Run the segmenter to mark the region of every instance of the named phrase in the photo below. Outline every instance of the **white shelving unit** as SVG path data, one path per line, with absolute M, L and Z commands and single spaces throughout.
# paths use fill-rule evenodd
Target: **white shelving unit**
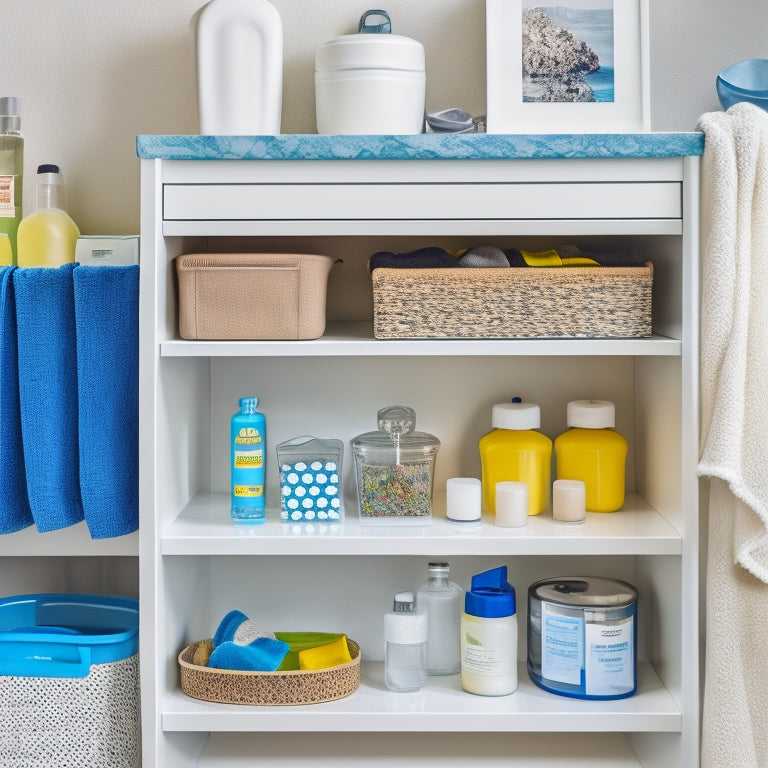
M 658 768 L 698 766 L 699 693 L 697 301 L 698 136 L 579 137 L 573 152 L 553 153 L 547 137 L 467 137 L 455 146 L 432 137 L 372 138 L 356 156 L 354 137 L 314 137 L 312 159 L 305 159 L 294 137 L 253 137 L 243 143 L 210 137 L 138 137 L 142 160 L 141 389 L 141 489 L 140 578 L 144 765 L 168 768 L 259 765 L 385 766 L 398 759 L 420 768 L 434 765 L 595 766 Z M 454 249 L 486 243 L 540 249 L 565 243 L 630 248 L 654 263 L 654 335 L 646 340 L 373 340 L 367 258 L 378 250 L 404 251 L 429 244 Z M 377 408 L 401 402 L 416 409 L 419 428 L 439 436 L 433 521 L 424 528 L 378 528 L 358 524 L 349 455 L 344 461 L 345 517 L 342 523 L 288 525 L 279 521 L 276 468 L 268 466 L 266 525 L 234 525 L 229 518 L 228 430 L 239 396 L 257 394 L 268 423 L 268 461 L 280 441 L 305 433 L 345 440 L 374 428 Z M 614 514 L 590 514 L 582 527 L 557 524 L 546 511 L 520 530 L 496 528 L 489 519 L 472 528 L 458 528 L 445 521 L 444 483 L 451 476 L 479 476 L 478 439 L 490 429 L 490 406 L 518 393 L 541 405 L 543 431 L 553 437 L 565 429 L 566 402 L 588 396 L 615 402 L 618 428 L 629 440 L 626 508 Z M 464 693 L 458 677 L 432 678 L 418 694 L 391 694 L 383 685 L 383 618 L 395 591 L 424 582 L 428 559 L 449 558 L 452 578 L 467 589 L 472 574 L 506 563 L 518 598 L 520 688 L 509 697 L 487 698 Z M 223 251 L 314 251 L 339 257 L 329 279 L 328 327 L 323 339 L 295 342 L 194 342 L 178 339 L 174 258 L 181 253 Z M 222 616 L 234 607 L 274 630 L 344 631 L 363 648 L 362 684 L 352 696 L 325 705 L 252 708 L 189 699 L 179 688 L 176 656 L 187 643 L 211 636 Z M 537 579 L 560 575 L 602 575 L 628 580 L 639 588 L 638 693 L 621 702 L 578 701 L 546 693 L 530 683 L 525 667 L 526 588 Z

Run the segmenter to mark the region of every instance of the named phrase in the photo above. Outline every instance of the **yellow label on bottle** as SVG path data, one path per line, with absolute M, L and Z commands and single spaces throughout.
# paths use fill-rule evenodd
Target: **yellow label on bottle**
M 234 467 L 238 469 L 262 468 L 263 464 L 263 459 L 262 450 L 256 451 L 235 451 L 234 460 Z
M 257 498 L 263 496 L 264 489 L 262 485 L 235 485 L 233 488 L 233 496 L 241 498 Z

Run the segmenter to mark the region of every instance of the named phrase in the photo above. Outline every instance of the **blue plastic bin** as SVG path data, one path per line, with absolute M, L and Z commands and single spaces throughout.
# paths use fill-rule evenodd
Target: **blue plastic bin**
M 138 601 L 129 598 L 76 594 L 36 594 L 0 599 L 0 675 L 35 677 L 85 677 L 93 664 L 101 664 L 119 661 L 138 653 Z
M 23 768 L 140 768 L 141 748 L 138 635 L 138 603 L 135 599 L 84 594 L 34 594 L 0 599 L 0 766 Z

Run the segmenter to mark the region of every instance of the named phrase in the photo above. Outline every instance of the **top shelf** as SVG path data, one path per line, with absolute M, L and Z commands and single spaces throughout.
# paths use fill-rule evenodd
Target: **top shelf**
M 699 156 L 703 154 L 704 133 L 684 133 L 604 134 L 428 134 L 385 136 L 292 134 L 265 136 L 140 135 L 136 139 L 137 156 L 142 159 L 187 160 L 474 160 L 644 158 Z

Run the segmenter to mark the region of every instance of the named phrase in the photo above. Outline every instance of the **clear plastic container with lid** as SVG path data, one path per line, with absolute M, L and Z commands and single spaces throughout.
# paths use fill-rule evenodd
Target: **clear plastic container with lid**
M 377 411 L 378 430 L 362 434 L 352 439 L 351 446 L 354 457 L 360 516 L 360 522 L 398 525 L 429 524 L 431 520 L 431 506 L 435 460 L 440 444 L 439 440 L 432 434 L 415 431 L 416 415 L 412 408 L 404 406 L 390 406 Z
M 493 405 L 492 413 L 492 425 L 494 429 L 479 440 L 482 474 L 483 513 L 495 515 L 496 503 L 496 484 L 500 482 L 525 482 L 528 489 L 528 515 L 537 515 L 549 505 L 552 446 L 552 442 L 549 437 L 540 432 L 540 408 L 537 404 L 523 402 L 518 396 L 510 402 Z
M 627 440 L 615 430 L 615 408 L 613 402 L 601 400 L 578 400 L 567 403 L 567 424 L 569 429 L 557 437 L 554 443 L 558 479 L 577 480 L 584 482 L 586 491 L 586 509 L 593 512 L 611 512 L 619 510 L 624 505 L 625 491 L 625 467 L 628 448 Z

